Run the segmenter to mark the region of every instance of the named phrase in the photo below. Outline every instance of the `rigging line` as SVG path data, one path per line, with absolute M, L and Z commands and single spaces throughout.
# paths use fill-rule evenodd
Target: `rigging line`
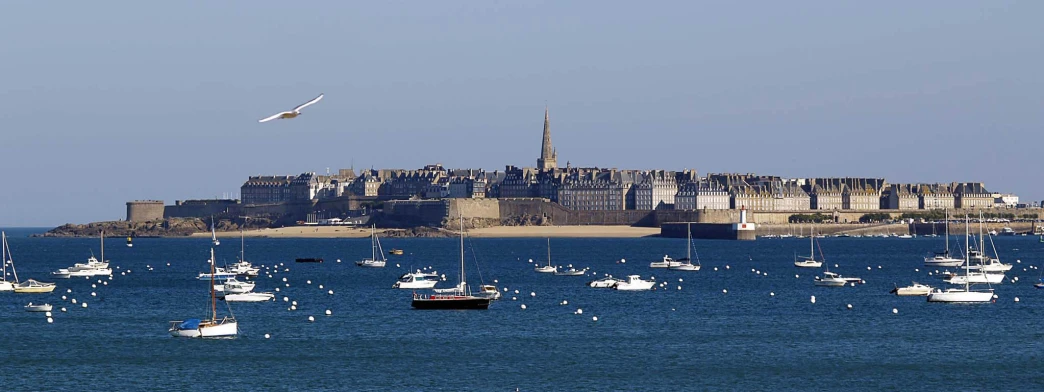
M 483 275 L 479 266 L 477 259 L 477 252 L 475 249 L 474 243 L 470 235 L 466 235 L 468 241 L 469 247 L 471 250 L 474 265 L 477 273 L 478 273 L 480 280 L 480 284 L 484 285 L 485 284 Z

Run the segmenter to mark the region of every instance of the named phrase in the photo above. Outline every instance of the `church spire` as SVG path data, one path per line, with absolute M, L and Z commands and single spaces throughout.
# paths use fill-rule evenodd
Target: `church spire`
M 545 112 L 543 133 L 541 154 L 537 162 L 538 170 L 545 171 L 557 168 L 556 156 L 556 152 L 552 145 L 550 134 L 549 115 L 547 106 L 545 106 Z

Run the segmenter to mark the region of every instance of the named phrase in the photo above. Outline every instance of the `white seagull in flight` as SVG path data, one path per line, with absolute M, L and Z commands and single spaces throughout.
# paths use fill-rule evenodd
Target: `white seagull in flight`
M 276 119 L 291 119 L 296 117 L 300 114 L 300 110 L 321 100 L 325 95 L 321 94 L 315 98 L 296 107 L 290 111 L 285 111 L 260 120 L 259 119 L 259 123 L 270 121 Z

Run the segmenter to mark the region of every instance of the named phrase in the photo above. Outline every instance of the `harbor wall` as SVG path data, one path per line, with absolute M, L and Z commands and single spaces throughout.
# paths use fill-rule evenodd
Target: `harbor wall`
M 691 229 L 692 238 L 697 239 L 745 240 L 756 240 L 756 233 L 752 230 L 738 231 L 734 229 L 734 225 L 726 223 L 705 223 L 693 222 L 675 223 L 664 223 L 661 227 L 661 237 L 676 238 L 687 238 Z

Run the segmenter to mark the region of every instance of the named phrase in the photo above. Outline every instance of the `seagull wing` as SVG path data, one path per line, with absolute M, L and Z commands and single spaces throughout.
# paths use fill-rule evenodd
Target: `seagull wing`
M 266 118 L 260 120 L 257 122 L 261 123 L 269 121 L 280 118 L 283 114 L 291 113 L 289 112 L 281 112 Z
M 319 101 L 323 98 L 324 94 L 320 94 L 320 95 L 313 99 L 294 108 L 293 110 L 294 112 L 298 112 L 302 109 Z

